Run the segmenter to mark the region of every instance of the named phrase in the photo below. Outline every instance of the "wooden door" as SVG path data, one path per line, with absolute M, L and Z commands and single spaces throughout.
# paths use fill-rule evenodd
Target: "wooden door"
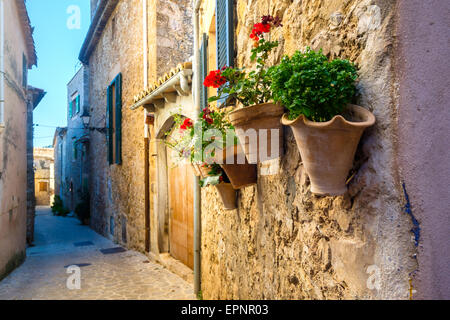
M 167 148 L 168 160 L 168 172 L 169 204 L 169 246 L 170 254 L 175 258 L 179 260 L 192 269 L 193 269 L 193 235 L 194 231 L 193 224 L 193 213 L 194 209 L 193 204 L 193 175 L 192 168 L 189 164 L 176 163 L 173 158 L 173 151 Z

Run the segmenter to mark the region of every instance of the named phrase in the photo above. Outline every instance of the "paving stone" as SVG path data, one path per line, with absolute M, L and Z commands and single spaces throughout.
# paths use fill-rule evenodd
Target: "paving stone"
M 141 263 L 149 260 L 141 253 L 129 250 L 125 253 L 107 254 L 101 254 L 100 249 L 117 247 L 109 240 L 99 235 L 87 227 L 80 227 L 78 220 L 71 218 L 56 217 L 50 214 L 50 210 L 46 208 L 40 208 L 36 219 L 35 246 L 27 249 L 27 259 L 21 266 L 0 282 L 0 300 L 102 300 L 111 299 L 122 300 L 135 299 L 144 300 L 175 299 L 180 300 L 195 299 L 192 286 L 181 278 L 173 274 L 168 270 L 153 262 Z M 67 273 L 69 265 L 81 265 L 81 290 L 69 290 L 66 284 L 68 277 L 72 275 Z M 92 245 L 77 246 L 73 243 L 91 242 Z

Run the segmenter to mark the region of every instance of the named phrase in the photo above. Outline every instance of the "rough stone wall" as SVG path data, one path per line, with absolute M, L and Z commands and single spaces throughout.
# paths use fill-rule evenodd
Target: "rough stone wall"
M 92 130 L 90 134 L 90 166 L 91 218 L 91 226 L 98 232 L 104 235 L 109 236 L 117 242 L 137 250 L 144 251 L 144 173 L 143 136 L 144 120 L 142 112 L 135 112 L 129 109 L 133 102 L 133 97 L 142 89 L 143 77 L 142 46 L 142 5 L 140 0 L 125 0 L 120 1 L 108 22 L 96 48 L 90 58 L 90 85 L 91 127 L 98 128 L 106 128 L 106 90 L 108 86 L 118 73 L 122 73 L 122 165 L 114 164 L 110 166 L 107 160 L 107 146 L 105 133 L 99 130 Z M 122 235 L 123 223 L 126 229 L 126 239 Z
M 192 19 L 192 1 L 186 0 L 157 0 L 156 16 L 157 30 L 156 29 L 157 39 L 157 64 L 156 77 L 160 77 L 178 64 L 187 61 L 192 53 L 193 34 Z
M 377 124 L 365 132 L 357 152 L 354 165 L 356 174 L 349 184 L 348 194 L 337 197 L 313 196 L 290 128 L 285 128 L 285 151 L 278 174 L 258 177 L 258 184 L 239 191 L 239 210 L 224 211 L 215 189 L 211 187 L 202 191 L 202 292 L 205 299 L 349 299 L 360 298 L 405 299 L 409 297 L 409 273 L 415 269 L 414 244 L 411 238 L 411 218 L 403 212 L 404 199 L 399 182 L 395 157 L 396 100 L 392 68 L 395 2 L 382 0 L 236 0 L 236 42 L 238 66 L 250 65 L 251 42 L 249 36 L 252 27 L 265 13 L 283 17 L 284 26 L 273 35 L 280 40 L 280 46 L 271 57 L 271 63 L 279 62 L 283 54 L 291 54 L 310 45 L 313 49 L 322 48 L 330 58 L 338 57 L 350 59 L 358 65 L 360 77 L 358 86 L 359 94 L 356 103 L 371 110 L 377 118 Z
M 34 174 L 33 165 L 33 103 L 29 102 L 27 106 L 27 237 L 27 243 L 30 244 L 34 241 L 34 232 L 35 210 L 36 201 L 35 196 Z
M 107 87 L 120 71 L 122 75 L 122 165 L 107 165 L 107 147 L 105 134 L 96 129 L 90 132 L 91 150 L 96 150 L 90 154 L 91 167 L 90 172 L 91 208 L 91 226 L 100 233 L 111 237 L 116 241 L 128 247 L 141 251 L 145 251 L 144 182 L 144 111 L 128 109 L 134 102 L 134 96 L 144 89 L 143 68 L 143 42 L 142 38 L 143 22 L 142 4 L 140 0 L 120 1 L 106 26 L 95 50 L 90 58 L 90 85 L 91 127 L 101 128 L 106 126 L 105 111 Z M 187 60 L 192 53 L 192 31 L 190 0 L 181 1 L 148 1 L 148 83 L 153 83 L 161 75 L 179 63 Z M 151 207 L 153 211 L 154 205 L 152 192 Z M 155 162 L 151 156 L 153 169 Z
M 65 136 L 64 149 L 65 147 L 63 164 L 65 173 L 60 182 L 62 191 L 61 196 L 64 206 L 69 210 L 73 211 L 77 205 L 81 202 L 84 180 L 88 178 L 88 161 L 86 156 L 83 152 L 83 145 L 79 140 L 90 133 L 85 127 L 81 117 L 84 111 L 89 112 L 89 68 L 83 65 L 72 78 L 67 85 L 67 130 Z M 73 114 L 69 114 L 69 106 L 78 94 L 80 97 L 80 111 L 73 110 Z M 76 160 L 74 157 L 74 147 L 78 148 Z

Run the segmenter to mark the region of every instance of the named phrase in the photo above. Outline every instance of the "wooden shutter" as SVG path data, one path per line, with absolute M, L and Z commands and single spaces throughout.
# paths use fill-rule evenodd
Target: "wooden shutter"
M 206 108 L 208 104 L 207 88 L 203 85 L 203 82 L 207 74 L 208 69 L 207 64 L 207 54 L 208 38 L 206 34 L 204 33 L 202 37 L 202 40 L 200 52 L 200 74 L 201 80 L 202 86 L 201 84 L 200 104 L 200 108 L 201 112 L 204 108 Z
M 216 0 L 216 46 L 217 50 L 216 55 L 217 65 L 217 69 L 220 69 L 225 66 L 234 66 L 234 27 L 233 16 L 234 6 L 233 8 L 234 0 Z M 218 101 L 218 105 L 223 104 L 226 100 L 228 96 L 224 96 Z
M 107 89 L 107 104 L 106 119 L 107 135 L 108 163 L 111 165 L 113 162 L 113 149 L 112 132 L 113 128 L 112 124 L 113 122 L 112 101 L 112 88 L 110 85 Z
M 76 113 L 79 113 L 80 111 L 80 95 L 77 95 L 76 100 Z
M 115 92 L 116 96 L 115 103 L 116 101 L 115 110 L 115 117 L 116 115 L 115 124 L 116 131 L 115 138 L 115 155 L 116 153 L 115 162 L 117 164 L 122 164 L 122 155 L 121 157 L 122 149 L 122 144 L 121 146 L 122 138 L 121 126 L 122 118 L 122 76 L 120 72 L 115 80 Z

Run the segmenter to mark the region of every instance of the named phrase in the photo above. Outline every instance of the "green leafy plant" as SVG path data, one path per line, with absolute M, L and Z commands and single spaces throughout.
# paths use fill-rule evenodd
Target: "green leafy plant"
M 298 51 L 291 57 L 285 56 L 279 65 L 271 67 L 268 73 L 272 79 L 271 87 L 274 100 L 282 103 L 289 112 L 288 116 L 291 120 L 303 115 L 312 121 L 321 122 L 331 120 L 334 116 L 342 113 L 345 107 L 352 99 L 356 92 L 355 82 L 358 76 L 355 66 L 347 60 L 339 59 L 335 59 L 331 61 L 323 54 L 321 49 L 318 53 L 308 48 L 303 52 Z
M 53 215 L 60 216 L 67 216 L 67 215 L 70 211 L 64 207 L 62 199 L 57 195 L 55 195 L 53 203 L 51 207 L 51 208 Z
M 270 86 L 271 80 L 268 73 L 267 60 L 271 51 L 279 45 L 278 41 L 270 41 L 270 32 L 273 28 L 282 26 L 281 21 L 278 17 L 273 17 L 269 15 L 262 17 L 262 22 L 254 24 L 250 38 L 254 41 L 252 50 L 251 61 L 256 61 L 256 69 L 247 73 L 244 68 L 235 68 L 224 66 L 221 69 L 212 71 L 205 77 L 203 86 L 217 88 L 218 92 L 217 96 L 213 96 L 208 99 L 210 103 L 218 100 L 225 96 L 227 97 L 227 102 L 239 101 L 242 105 L 247 106 L 269 102 L 272 98 L 272 94 Z M 265 34 L 269 34 L 267 40 Z

